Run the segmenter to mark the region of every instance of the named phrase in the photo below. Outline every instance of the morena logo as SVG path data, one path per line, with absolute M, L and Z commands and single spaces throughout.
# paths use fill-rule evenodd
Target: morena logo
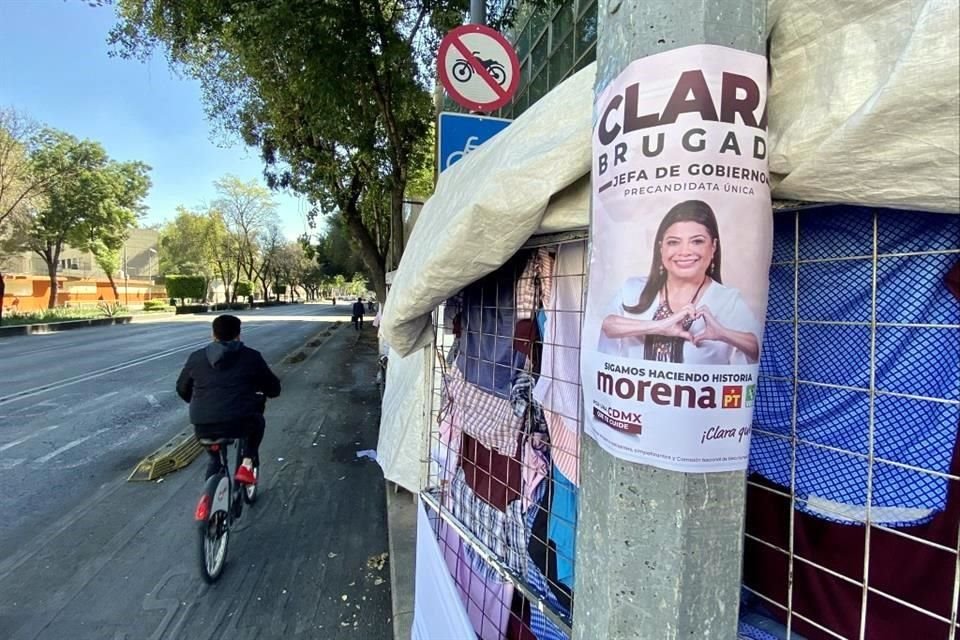
M 627 377 L 618 377 L 598 371 L 596 383 L 598 392 L 625 400 L 648 401 L 661 406 L 672 406 L 680 408 L 688 408 L 713 409 L 718 408 L 717 398 L 717 390 L 711 386 L 695 386 L 634 379 Z M 743 385 L 725 385 L 721 388 L 719 409 L 738 409 L 743 407 Z

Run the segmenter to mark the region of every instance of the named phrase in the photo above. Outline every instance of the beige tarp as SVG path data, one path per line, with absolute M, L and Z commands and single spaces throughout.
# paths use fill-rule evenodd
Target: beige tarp
M 769 98 L 770 165 L 776 198 L 849 203 L 953 213 L 960 212 L 960 5 L 957 0 L 771 0 L 769 8 L 771 79 Z

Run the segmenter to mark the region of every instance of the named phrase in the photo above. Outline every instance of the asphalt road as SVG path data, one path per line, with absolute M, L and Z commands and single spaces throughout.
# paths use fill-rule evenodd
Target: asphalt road
M 229 551 L 230 565 L 218 585 L 202 586 L 196 568 L 195 533 L 191 515 L 202 484 L 204 459 L 158 483 L 126 483 L 134 464 L 187 425 L 186 407 L 175 394 L 172 386 L 188 353 L 208 342 L 210 318 L 189 318 L 0 340 L 0 639 L 85 638 L 129 639 L 390 637 L 388 573 L 378 555 L 386 549 L 382 478 L 375 464 L 356 459 L 355 451 L 376 446 L 375 339 L 371 330 L 357 335 L 349 325 L 347 306 L 298 305 L 244 313 L 243 339 L 275 364 L 284 384 L 284 394 L 268 407 L 261 500 L 243 516 Z M 306 349 L 307 361 L 291 364 L 284 359 L 320 333 L 324 344 Z

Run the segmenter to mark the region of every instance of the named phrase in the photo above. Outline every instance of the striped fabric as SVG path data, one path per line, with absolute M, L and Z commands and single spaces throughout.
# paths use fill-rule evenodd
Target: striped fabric
M 551 453 L 552 461 L 565 477 L 569 479 L 575 485 L 579 486 L 579 457 L 580 437 L 578 429 L 580 425 L 579 420 L 570 419 L 548 410 L 544 410 L 551 441 Z

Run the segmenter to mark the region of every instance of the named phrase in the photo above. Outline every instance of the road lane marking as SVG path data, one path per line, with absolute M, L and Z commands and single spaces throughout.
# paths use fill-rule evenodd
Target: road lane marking
M 55 450 L 44 456 L 35 460 L 35 464 L 44 464 L 54 458 L 71 449 L 96 436 L 109 430 L 109 428 L 102 428 L 93 433 L 75 440 Z
M 36 387 L 8 395 L 0 397 L 0 405 L 10 402 L 24 399 L 105 376 L 120 371 L 177 354 L 189 350 L 196 350 L 210 343 L 208 339 L 203 341 L 177 347 L 135 358 L 126 362 L 70 377 L 60 381 Z M 244 330 L 247 334 L 267 327 L 261 326 Z
M 26 436 L 0 446 L 0 452 L 5 451 L 42 434 L 42 433 L 51 431 L 57 429 L 61 425 L 51 425 L 53 426 L 46 427 Z
M 0 459 L 0 471 L 6 471 L 11 469 L 21 464 L 27 460 L 24 458 L 20 458 L 16 459 Z
M 32 388 L 6 396 L 0 397 L 0 405 L 13 401 L 24 399 L 91 380 L 136 366 L 173 355 L 187 350 L 196 349 L 208 343 L 208 340 L 141 357 L 127 362 L 71 377 L 60 381 Z
M 147 401 L 153 408 L 161 406 L 160 405 L 154 394 L 148 394 L 145 396 Z

